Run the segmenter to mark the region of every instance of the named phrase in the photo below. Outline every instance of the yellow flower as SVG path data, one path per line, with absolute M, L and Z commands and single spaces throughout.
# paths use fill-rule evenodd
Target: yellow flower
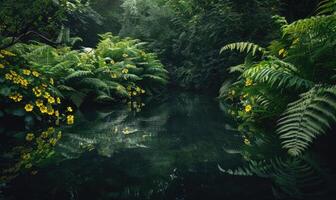
M 20 102 L 23 98 L 23 96 L 21 94 L 17 93 L 13 95 L 8 96 L 10 97 L 9 98 L 16 102 Z
M 122 73 L 127 74 L 128 73 L 128 69 L 126 68 L 125 67 L 122 71 Z
M 69 112 L 73 112 L 73 111 L 72 107 L 68 106 L 70 107 L 67 107 L 67 111 Z
M 74 116 L 72 115 L 68 115 L 67 118 L 67 124 L 70 125 L 74 123 Z
M 45 131 L 41 133 L 41 137 L 46 139 L 47 137 L 48 139 L 49 133 L 50 132 Z
M 31 73 L 31 71 L 27 69 L 23 69 L 23 74 L 29 76 Z
M 49 127 L 47 131 L 50 133 L 53 133 L 55 130 L 55 128 L 53 127 Z
M 137 95 L 137 92 L 133 91 L 132 95 L 133 93 L 133 96 L 135 96 Z
M 142 89 L 141 92 L 143 95 L 145 92 L 145 90 Z
M 243 98 L 245 98 L 249 96 L 248 92 L 247 94 L 245 94 L 244 93 Z
M 54 97 L 50 96 L 48 99 L 48 101 L 51 105 L 52 104 L 56 102 Z
M 49 141 L 50 144 L 54 146 L 56 145 L 57 141 L 57 139 L 55 138 L 51 138 Z
M 31 112 L 33 110 L 34 106 L 31 104 L 27 104 L 24 108 L 27 112 Z
M 47 114 L 51 116 L 52 115 L 54 115 L 54 109 L 52 107 L 48 107 L 47 110 Z
M 57 139 L 61 139 L 62 135 L 62 132 L 60 130 L 57 134 Z
M 48 109 L 47 107 L 42 105 L 40 108 L 40 112 L 43 113 L 47 113 Z
M 114 62 L 113 58 L 110 62 L 111 64 L 115 64 L 115 60 Z
M 38 107 L 44 106 L 43 105 L 43 100 L 39 99 L 37 99 L 35 103 Z
M 247 80 L 246 78 L 245 85 L 246 86 L 250 86 L 254 83 L 253 82 L 252 80 L 248 78 Z
M 34 138 L 34 134 L 33 133 L 29 133 L 27 134 L 25 139 L 28 141 L 32 141 Z
M 129 57 L 128 56 L 128 54 L 123 54 L 122 56 L 125 58 Z
M 41 88 L 40 90 L 38 87 L 36 87 L 31 90 L 34 92 L 34 93 L 36 97 L 40 97 L 42 94 Z
M 8 73 L 5 74 L 5 79 L 10 80 L 14 79 L 13 78 L 13 75 L 12 75 Z
M 58 117 L 60 116 L 59 111 L 57 109 L 55 112 L 55 116 Z
M 280 49 L 278 53 L 280 57 L 285 51 L 285 49 Z
M 4 69 L 6 67 L 4 65 L 0 63 L 0 69 Z
M 61 104 L 61 100 L 58 96 L 56 100 L 57 104 Z
M 44 93 L 44 98 L 48 99 L 50 96 L 51 95 L 47 92 Z
M 54 82 L 53 78 L 50 78 L 50 84 L 53 85 L 54 85 Z
M 136 87 L 136 91 L 140 93 L 141 92 L 141 88 L 140 87 Z
M 251 144 L 249 140 L 246 138 L 245 137 L 244 142 L 246 145 L 250 145 Z
M 17 76 L 17 73 L 15 71 L 11 70 L 10 69 L 10 73 L 14 76 Z
M 40 73 L 36 71 L 33 71 L 32 74 L 33 76 L 38 77 L 40 76 Z
M 115 73 L 111 73 L 111 78 L 115 79 L 116 77 L 117 79 L 117 74 Z
M 22 86 L 27 87 L 29 83 L 28 80 L 24 79 L 21 79 L 20 82 Z
M 22 155 L 22 159 L 24 160 L 27 160 L 31 158 L 30 153 L 26 153 Z
M 252 106 L 250 105 L 246 105 L 245 108 L 245 112 L 247 113 L 251 111 L 252 110 Z

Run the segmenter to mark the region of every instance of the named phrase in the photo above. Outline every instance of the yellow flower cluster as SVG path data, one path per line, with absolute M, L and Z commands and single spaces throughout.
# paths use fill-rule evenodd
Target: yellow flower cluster
M 131 98 L 131 96 L 136 96 L 142 94 L 146 93 L 145 92 L 145 90 L 140 88 L 141 87 L 129 85 L 127 88 L 128 92 L 128 94 Z
M 134 101 L 132 102 L 128 102 L 128 108 L 131 112 L 132 109 L 135 109 L 136 112 L 140 112 L 142 107 L 146 106 L 145 105 L 144 103 Z
M 16 102 L 18 102 L 22 101 L 23 97 L 20 93 L 16 93 L 14 94 L 9 96 L 9 98 Z
M 27 87 L 29 83 L 28 80 L 27 80 L 23 77 L 16 73 L 15 71 L 11 70 L 10 69 L 10 73 L 6 73 L 5 75 L 5 79 L 12 81 L 14 84 L 21 85 L 23 87 Z

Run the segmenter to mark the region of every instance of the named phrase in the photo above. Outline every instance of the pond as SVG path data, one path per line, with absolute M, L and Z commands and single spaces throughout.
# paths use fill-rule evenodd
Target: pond
M 9 185 L 2 185 L 2 196 L 11 199 L 115 199 L 121 200 L 136 199 L 174 199 L 178 200 L 209 199 L 274 199 L 271 180 L 254 176 L 234 176 L 221 172 L 220 168 L 224 169 L 237 168 L 245 162 L 240 153 L 240 148 L 243 142 L 240 134 L 234 130 L 234 123 L 220 108 L 219 102 L 210 97 L 186 93 L 177 93 L 167 97 L 146 102 L 147 105 L 137 105 L 138 111 L 131 111 L 129 106 L 108 109 L 104 108 L 98 109 L 88 108 L 77 113 L 76 124 L 72 127 L 63 129 L 63 138 L 56 148 L 56 157 L 47 164 L 39 169 L 36 174 L 25 173 L 17 177 Z

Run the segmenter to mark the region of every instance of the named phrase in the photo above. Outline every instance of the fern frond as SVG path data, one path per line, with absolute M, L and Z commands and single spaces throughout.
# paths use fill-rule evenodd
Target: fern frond
M 318 6 L 317 13 L 319 15 L 321 15 L 332 14 L 336 12 L 336 0 L 324 0 L 320 2 Z
M 317 86 L 309 91 L 301 95 L 301 99 L 289 104 L 287 110 L 283 113 L 282 117 L 278 122 L 278 126 L 277 133 L 282 141 L 283 148 L 287 149 L 289 154 L 295 156 L 300 155 L 313 141 L 317 136 L 326 132 L 330 127 L 332 123 L 336 122 L 336 87 L 327 87 Z
M 79 79 L 89 77 L 93 75 L 94 74 L 90 71 L 85 71 L 79 70 L 81 71 L 76 71 L 70 74 L 66 77 L 65 76 L 65 81 L 69 81 L 73 79 Z
M 276 64 L 281 64 L 279 63 L 272 62 L 266 61 L 264 61 L 247 70 L 243 73 L 243 76 L 246 77 L 250 78 L 256 82 L 267 84 L 275 88 L 290 88 L 303 89 L 301 88 L 309 89 L 314 86 L 313 82 L 302 78 L 293 74 L 291 70 L 281 66 L 277 66 Z
M 97 89 L 107 89 L 108 91 L 108 85 L 103 81 L 97 78 L 85 78 L 79 82 L 79 87 L 81 87 L 85 86 L 86 88 Z
M 237 50 L 242 53 L 243 52 L 249 53 L 252 52 L 252 55 L 255 55 L 257 51 L 260 52 L 264 53 L 265 49 L 256 44 L 248 42 L 236 42 L 238 43 L 233 43 L 225 45 L 220 51 L 220 53 L 227 50 Z
M 159 76 L 157 76 L 149 74 L 145 74 L 141 76 L 144 80 L 148 80 L 153 81 L 159 83 L 163 85 L 167 84 L 168 81 L 165 79 Z

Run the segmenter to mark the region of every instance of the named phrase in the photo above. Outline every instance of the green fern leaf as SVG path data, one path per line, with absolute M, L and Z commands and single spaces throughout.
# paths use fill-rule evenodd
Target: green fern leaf
M 282 141 L 283 148 L 287 149 L 289 154 L 295 156 L 300 155 L 313 141 L 317 136 L 326 132 L 330 127 L 332 123 L 336 122 L 336 87 L 325 87 L 317 86 L 306 93 L 302 94 L 300 99 L 288 105 L 287 110 L 283 114 L 280 120 L 279 119 L 277 133 Z
M 260 52 L 264 53 L 265 49 L 256 44 L 248 42 L 239 42 L 235 43 L 232 43 L 224 46 L 220 51 L 220 53 L 227 50 L 237 50 L 241 52 L 241 53 L 244 52 L 248 53 L 252 52 L 252 55 L 255 55 L 257 51 Z

